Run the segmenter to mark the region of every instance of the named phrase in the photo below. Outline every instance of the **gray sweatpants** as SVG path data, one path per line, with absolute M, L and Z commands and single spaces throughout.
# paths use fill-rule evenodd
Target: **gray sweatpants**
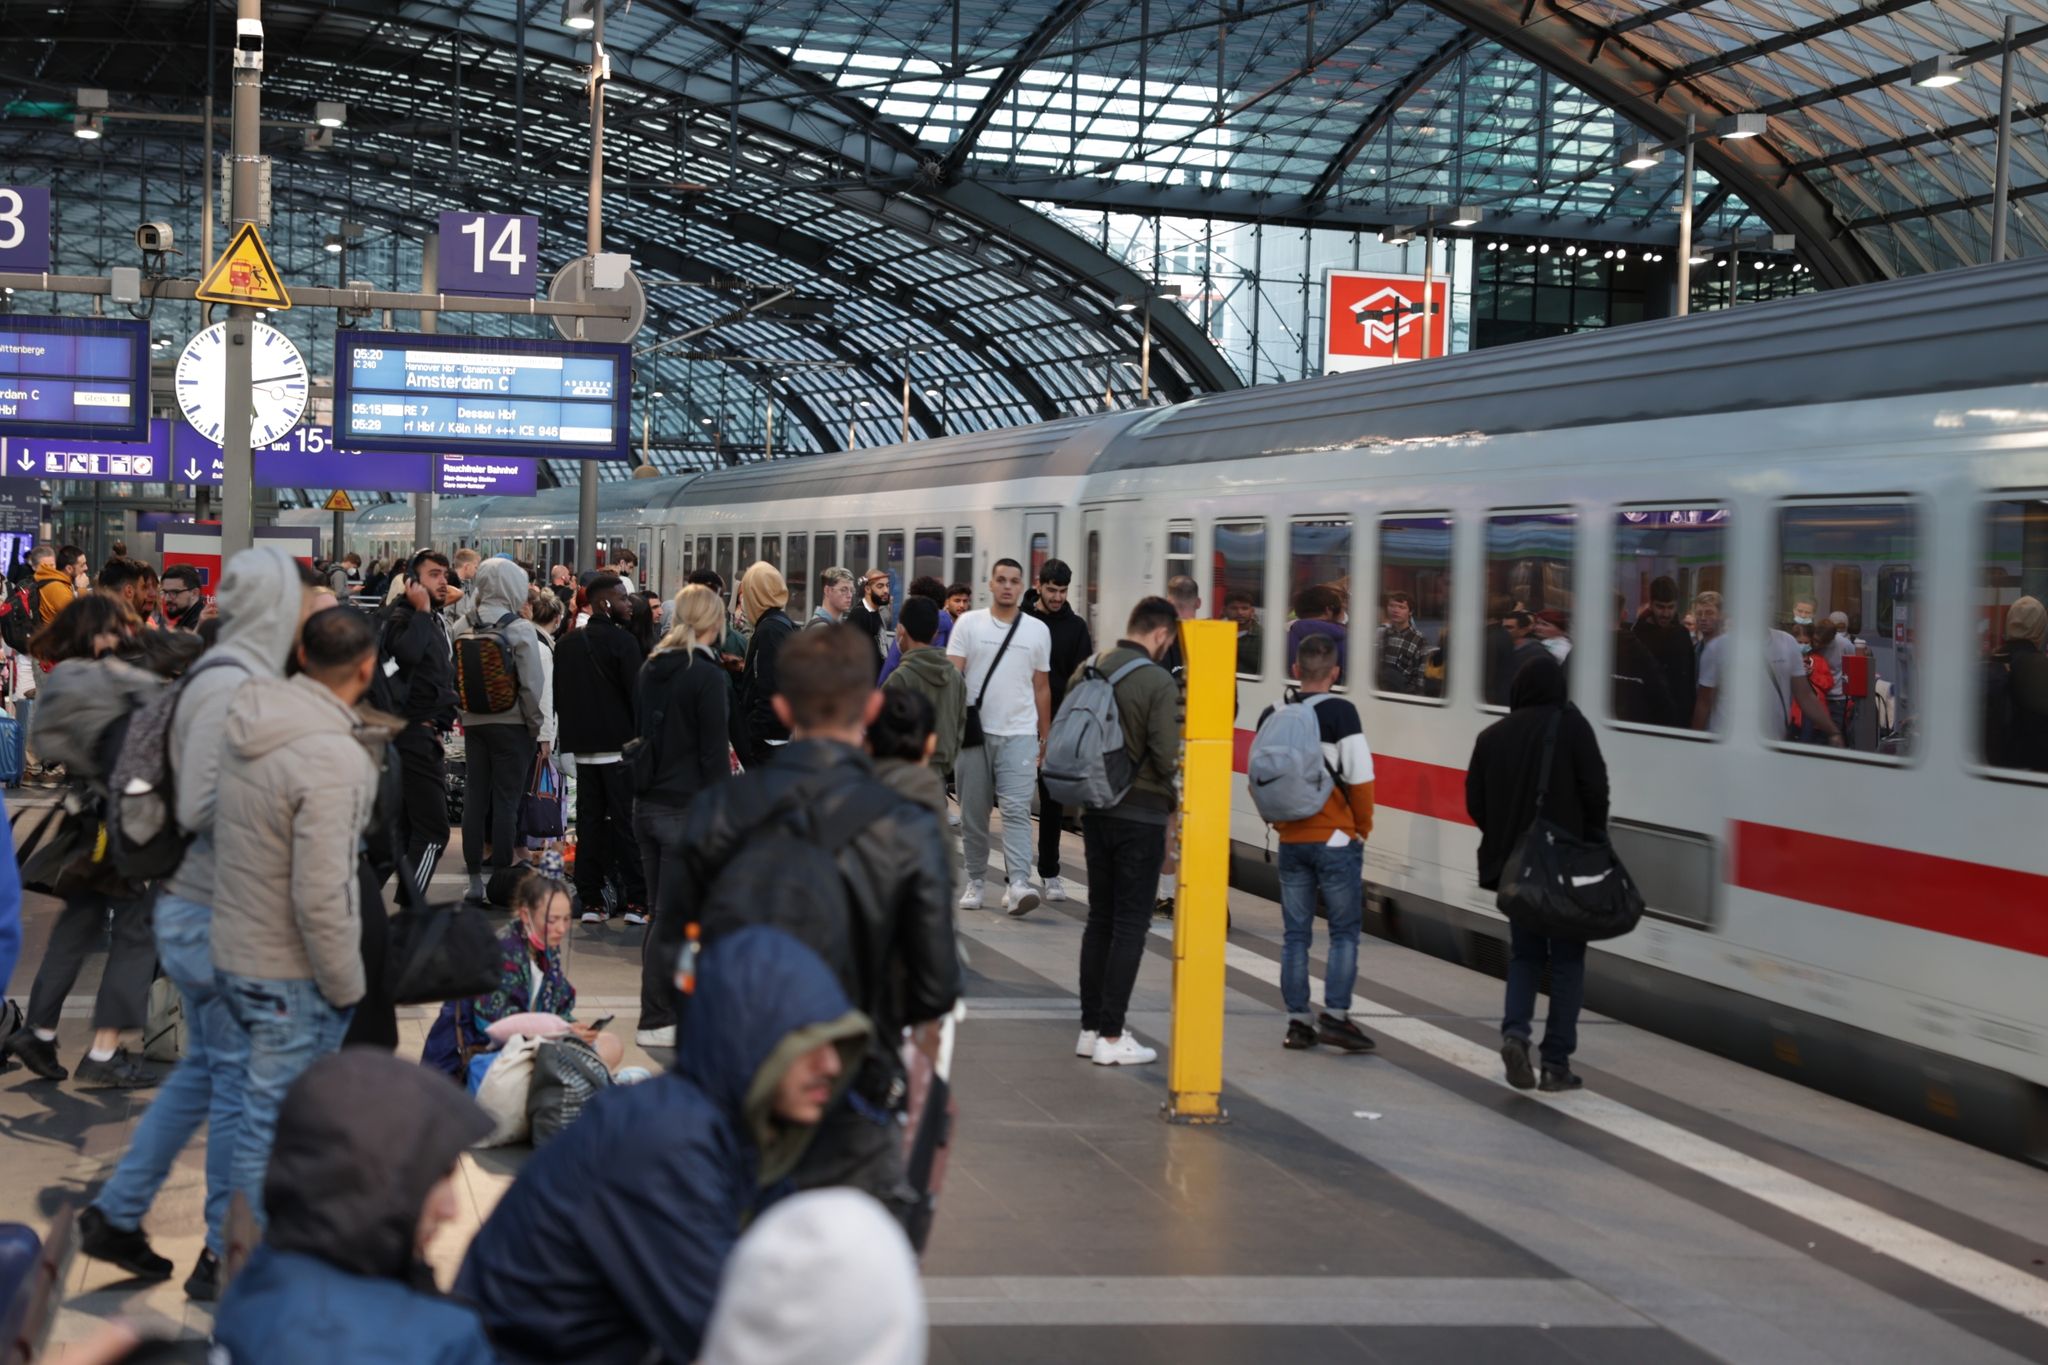
M 988 734 L 982 747 L 963 749 L 955 762 L 955 782 L 961 810 L 964 872 L 968 882 L 985 881 L 988 873 L 990 810 L 999 806 L 1003 820 L 1002 836 L 1007 878 L 1011 885 L 1030 882 L 1034 856 L 1030 810 L 1036 779 L 1037 735 L 1001 736 Z

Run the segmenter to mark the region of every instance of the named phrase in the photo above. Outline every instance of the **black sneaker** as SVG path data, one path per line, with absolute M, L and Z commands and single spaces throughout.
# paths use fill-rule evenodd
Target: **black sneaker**
M 1175 904 L 1174 897 L 1160 897 L 1155 901 L 1154 914 L 1155 918 L 1173 919 Z
M 1581 1077 L 1572 1072 L 1566 1067 L 1556 1067 L 1545 1065 L 1542 1070 L 1538 1089 L 1545 1092 L 1561 1092 L 1577 1090 L 1583 1088 L 1584 1083 Z
M 114 1227 L 98 1207 L 90 1205 L 78 1215 L 79 1249 L 89 1257 L 110 1263 L 141 1279 L 157 1281 L 169 1278 L 174 1268 L 172 1261 L 155 1252 L 142 1229 L 123 1230 Z
M 70 1073 L 62 1066 L 57 1057 L 54 1042 L 41 1039 L 31 1030 L 24 1029 L 8 1041 L 8 1051 L 38 1077 L 58 1082 L 67 1079 Z
M 209 1303 L 216 1302 L 221 1294 L 219 1258 L 211 1249 L 203 1249 L 184 1285 L 185 1294 L 191 1300 Z
M 1532 1062 L 1528 1040 L 1517 1037 L 1504 1037 L 1500 1050 L 1509 1083 L 1516 1090 L 1530 1090 L 1538 1083 Z
M 1376 1042 L 1348 1018 L 1343 1018 L 1327 1013 L 1321 1013 L 1318 1018 L 1316 1033 L 1318 1041 L 1349 1053 L 1367 1053 L 1375 1050 Z
M 119 1047 L 111 1058 L 102 1061 L 93 1059 L 88 1053 L 75 1070 L 74 1076 L 82 1089 L 138 1089 L 155 1087 L 162 1078 L 156 1071 L 137 1062 L 125 1047 Z
M 1315 1046 L 1319 1040 L 1316 1029 L 1307 1023 L 1297 1019 L 1289 1018 L 1283 1046 L 1291 1050 L 1304 1050 Z

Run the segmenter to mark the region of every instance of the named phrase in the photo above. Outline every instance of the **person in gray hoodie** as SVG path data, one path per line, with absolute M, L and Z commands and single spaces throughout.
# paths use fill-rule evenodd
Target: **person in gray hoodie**
M 490 845 L 492 872 L 510 869 L 519 843 L 518 812 L 538 755 L 544 758 L 552 745 L 544 731 L 553 710 L 550 693 L 551 660 L 536 628 L 520 615 L 530 589 L 525 575 L 512 561 L 494 558 L 480 563 L 470 584 L 469 599 L 472 605 L 455 632 L 457 638 L 502 625 L 502 635 L 510 653 L 518 690 L 517 704 L 502 712 L 461 711 L 467 783 L 463 814 L 463 853 L 471 900 L 485 901 L 484 848 Z
M 227 758 L 222 767 L 214 821 L 216 877 L 211 947 L 216 981 L 247 1047 L 231 1172 L 232 1184 L 258 1206 L 280 1105 L 287 1089 L 317 1059 L 338 1049 L 366 988 L 356 878 L 359 847 L 376 797 L 378 762 L 396 727 L 366 723 L 353 708 L 369 687 L 377 662 L 376 635 L 367 617 L 345 607 L 312 614 L 300 633 L 300 674 L 290 679 L 252 678 L 233 696 L 226 725 Z
M 304 617 L 316 599 L 313 576 L 279 546 L 263 545 L 238 553 L 228 563 L 216 596 L 221 625 L 217 642 L 181 683 L 167 743 L 180 828 L 193 837 L 176 871 L 160 885 L 154 911 L 155 940 L 162 971 L 180 990 L 187 1030 L 185 1052 L 138 1123 L 128 1150 L 104 1188 L 79 1217 L 80 1249 L 144 1279 L 165 1279 L 173 1264 L 151 1248 L 140 1224 L 180 1154 L 202 1123 L 207 1127 L 206 1244 L 185 1286 L 188 1296 L 205 1302 L 217 1298 L 225 1216 L 233 1190 L 231 1170 L 248 1048 L 216 984 L 210 946 L 215 886 L 214 819 L 223 766 L 230 702 L 250 678 L 282 680 Z

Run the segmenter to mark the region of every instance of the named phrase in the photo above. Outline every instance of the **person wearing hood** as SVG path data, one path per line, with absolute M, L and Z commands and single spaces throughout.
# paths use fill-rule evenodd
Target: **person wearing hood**
M 1467 770 L 1466 807 L 1482 834 L 1476 860 L 1480 887 L 1496 890 L 1514 846 L 1540 813 L 1576 838 L 1589 839 L 1606 833 L 1609 808 L 1609 780 L 1594 730 L 1580 711 L 1568 701 L 1563 664 L 1544 654 L 1523 663 L 1509 690 L 1510 714 L 1487 728 L 1477 739 Z M 1539 935 L 1511 922 L 1511 954 L 1505 991 L 1502 1054 L 1510 1084 L 1518 1089 L 1573 1090 L 1584 1084 L 1569 1068 L 1584 993 L 1585 943 Z M 1530 1062 L 1534 998 L 1546 965 L 1550 976 L 1550 1006 L 1541 1047 L 1541 1079 Z M 1545 745 L 1554 723 L 1556 736 L 1543 811 L 1537 809 Z
M 189 1296 L 207 1302 L 217 1296 L 227 1208 L 234 1188 L 231 1177 L 247 1045 L 215 980 L 210 946 L 215 894 L 214 822 L 224 760 L 229 707 L 243 683 L 253 678 L 281 680 L 313 597 L 311 575 L 282 547 L 263 544 L 230 558 L 219 588 L 220 641 L 184 679 L 165 745 L 174 779 L 178 826 L 192 836 L 177 870 L 159 886 L 154 912 L 155 942 L 161 969 L 179 990 L 187 1029 L 184 1053 L 141 1118 L 125 1155 L 97 1197 L 79 1216 L 81 1251 L 149 1280 L 166 1278 L 173 1264 L 154 1251 L 140 1225 L 180 1154 L 201 1125 L 206 1124 L 206 1243 L 185 1287 Z
M 520 569 L 508 559 L 492 559 L 477 565 L 469 594 L 473 604 L 456 631 L 458 637 L 490 628 L 498 629 L 512 665 L 519 693 L 514 705 L 498 713 L 461 710 L 468 790 L 463 813 L 463 854 L 471 901 L 485 901 L 484 850 L 489 845 L 492 874 L 510 869 L 520 842 L 518 811 L 532 776 L 537 754 L 546 757 L 552 736 L 552 659 L 535 626 L 521 615 L 529 597 L 529 584 Z
M 746 619 L 753 626 L 740 679 L 740 716 L 733 730 L 741 760 L 750 768 L 766 763 L 789 739 L 789 731 L 776 714 L 772 701 L 777 692 L 777 661 L 782 645 L 798 629 L 785 610 L 791 594 L 778 568 L 762 560 L 747 568 L 741 580 L 741 596 Z
M 259 1197 L 276 1118 L 286 1090 L 313 1062 L 339 1048 L 366 985 L 356 884 L 359 848 L 378 790 L 378 763 L 393 728 L 365 723 L 353 708 L 366 692 L 377 665 L 376 634 L 366 615 L 333 607 L 307 618 L 297 651 L 301 671 L 289 680 L 252 677 L 230 702 L 214 825 L 215 880 L 211 948 L 217 983 L 247 1048 L 230 1179 L 254 1203 Z
M 566 1129 L 527 1163 L 473 1240 L 457 1280 L 456 1293 L 476 1304 L 498 1353 L 510 1362 L 574 1360 L 586 1365 L 634 1365 L 651 1359 L 683 1365 L 697 1359 L 722 1270 L 744 1223 L 796 1166 L 820 1120 L 848 1084 L 872 1030 L 818 955 L 781 930 L 752 925 L 715 942 L 679 978 L 693 1000 L 673 1070 L 640 1084 L 606 1090 Z
M 742 1236 L 727 1264 L 698 1365 L 925 1365 L 928 1345 L 927 1319 L 917 1260 L 907 1237 L 878 1201 L 857 1190 L 833 1189 L 800 1193 L 776 1204 Z
M 940 610 L 926 597 L 911 597 L 901 608 L 895 636 L 901 652 L 899 663 L 882 686 L 885 692 L 901 690 L 923 696 L 933 713 L 931 726 L 935 742 L 930 762 L 943 783 L 951 779 L 961 743 L 966 707 L 966 681 L 947 657 L 938 636 Z
M 402 1360 L 439 1365 L 488 1365 L 497 1360 L 474 1310 L 437 1293 L 424 1255 L 435 1234 L 459 1215 L 458 1162 L 463 1150 L 491 1133 L 492 1122 L 470 1098 L 435 1074 L 373 1049 L 353 1047 L 315 1062 L 285 1095 L 262 1191 L 268 1231 L 222 1301 L 214 1326 L 215 1348 L 232 1364 L 291 1361 L 299 1365 L 346 1365 L 369 1360 Z

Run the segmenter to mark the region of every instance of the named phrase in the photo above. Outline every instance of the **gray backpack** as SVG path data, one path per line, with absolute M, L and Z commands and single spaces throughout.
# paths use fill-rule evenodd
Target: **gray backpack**
M 1140 667 L 1156 666 L 1152 660 L 1140 656 L 1106 677 L 1098 670 L 1099 659 L 1088 666 L 1081 681 L 1067 693 L 1052 724 L 1040 776 L 1048 795 L 1060 804 L 1101 811 L 1118 805 L 1129 792 L 1135 777 L 1135 766 L 1130 757 L 1114 690 L 1117 684 Z
M 1272 824 L 1309 818 L 1322 810 L 1337 782 L 1324 757 L 1315 706 L 1331 694 L 1321 693 L 1276 707 L 1259 728 L 1248 753 L 1247 778 L 1252 800 L 1262 819 Z

